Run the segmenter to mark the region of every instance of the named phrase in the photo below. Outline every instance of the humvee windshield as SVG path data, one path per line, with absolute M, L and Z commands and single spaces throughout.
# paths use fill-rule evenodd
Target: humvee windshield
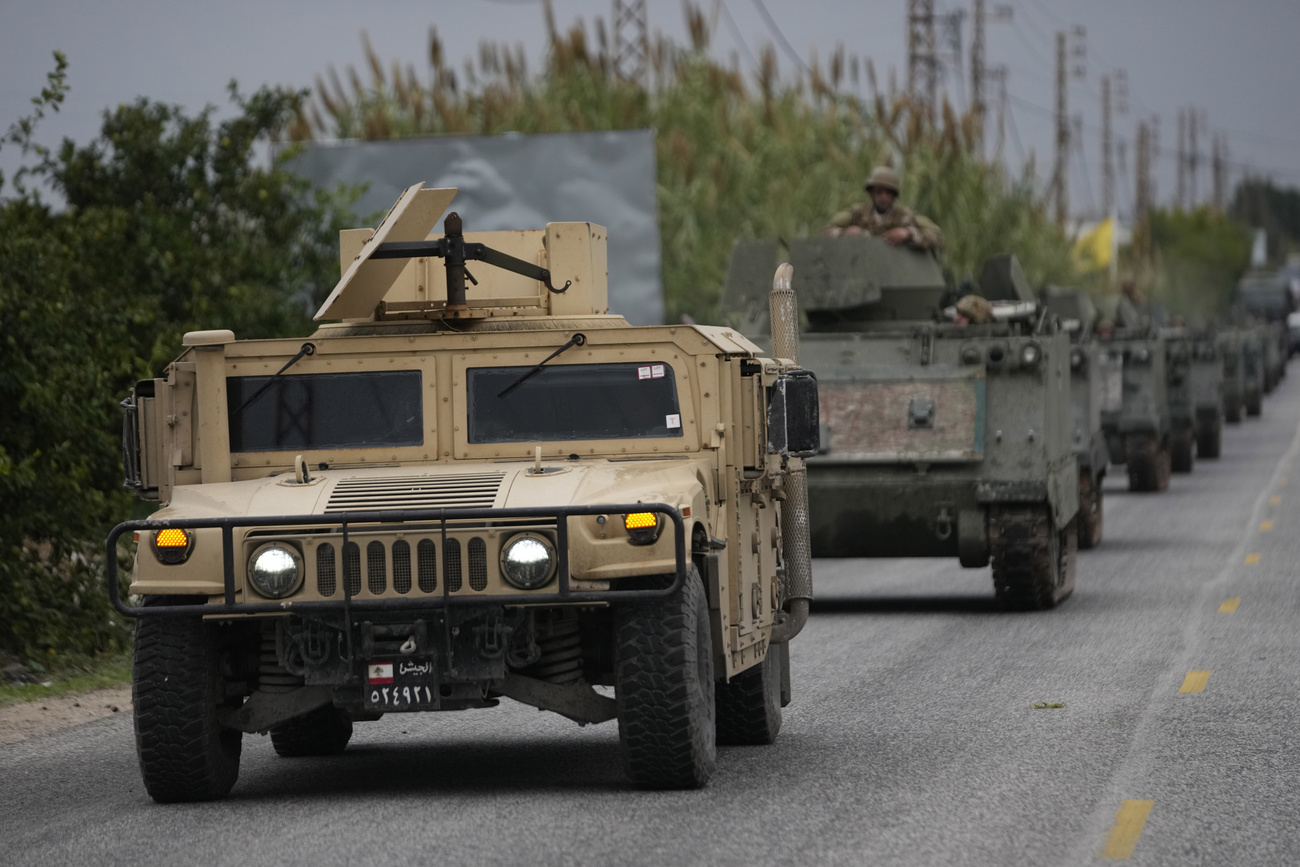
M 421 374 L 419 370 L 333 374 L 227 377 L 227 396 L 231 452 L 245 452 L 402 446 L 423 444 Z
M 661 362 L 607 364 L 548 365 L 504 396 L 500 394 L 531 369 L 527 367 L 470 368 L 467 372 L 468 402 L 468 442 L 479 443 L 682 437 L 683 433 L 673 368 Z

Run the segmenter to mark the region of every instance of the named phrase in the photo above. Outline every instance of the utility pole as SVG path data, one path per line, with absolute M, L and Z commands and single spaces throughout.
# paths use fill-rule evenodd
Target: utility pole
M 987 23 L 1002 23 L 1012 20 L 1013 8 L 1007 5 L 996 6 L 991 17 L 986 12 L 986 0 L 973 0 L 971 59 L 971 101 L 970 106 L 977 138 L 977 155 L 984 156 L 984 129 L 988 106 L 985 85 L 986 80 L 995 80 L 1000 83 L 1002 103 L 999 118 L 999 142 L 1001 142 L 1005 108 L 1005 67 L 1000 67 L 1001 72 L 986 67 L 985 50 L 985 28 Z
M 1187 134 L 1187 117 L 1185 109 L 1179 109 L 1178 120 L 1176 168 L 1176 188 L 1175 199 L 1176 207 L 1181 210 L 1186 208 L 1186 178 L 1187 156 L 1186 152 Z
M 648 37 L 646 0 L 613 0 L 614 44 L 614 58 L 615 74 L 621 81 L 643 83 L 648 68 Z
M 1213 197 L 1215 209 L 1221 213 L 1226 212 L 1227 174 L 1227 150 L 1226 137 L 1218 134 L 1214 139 L 1214 148 L 1212 173 L 1213 179 Z
M 934 0 L 908 0 L 908 74 L 907 87 L 912 98 L 923 103 L 928 116 L 933 120 L 937 97 L 937 58 L 935 30 Z
M 1198 140 L 1199 115 L 1195 108 L 1189 108 L 1188 113 L 1188 138 L 1189 210 L 1194 210 L 1197 205 L 1197 180 L 1199 164 Z
M 1102 206 L 1103 218 L 1112 217 L 1115 212 L 1115 175 L 1113 159 L 1111 84 L 1111 77 L 1106 75 L 1101 78 L 1101 100 L 1102 122 L 1101 134 L 1102 160 Z
M 1135 212 L 1134 217 L 1135 225 L 1140 225 L 1145 222 L 1151 206 L 1150 170 L 1151 150 L 1151 131 L 1146 121 L 1140 121 L 1137 130 L 1135 177 Z
M 1056 225 L 1060 228 L 1064 228 L 1068 215 L 1069 208 L 1068 195 L 1068 177 L 1070 134 L 1070 121 L 1067 104 L 1067 40 L 1065 32 L 1057 32 L 1057 70 L 1055 115 L 1056 123 L 1056 142 L 1055 161 L 1051 185 Z

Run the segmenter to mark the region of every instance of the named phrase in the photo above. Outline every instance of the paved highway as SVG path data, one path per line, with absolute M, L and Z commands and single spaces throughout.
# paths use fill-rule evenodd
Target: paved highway
M 395 716 L 360 726 L 346 754 L 332 759 L 278 759 L 267 738 L 246 739 L 241 779 L 228 801 L 158 807 L 142 791 L 128 714 L 0 748 L 0 864 L 296 864 L 387 863 L 512 864 L 671 864 L 1073 865 L 1125 860 L 1138 865 L 1300 865 L 1299 653 L 1300 469 L 1300 376 L 1291 376 L 1265 404 L 1264 417 L 1226 428 L 1221 460 L 1200 462 L 1161 495 L 1129 495 L 1122 473 L 1107 480 L 1104 543 L 1080 556 L 1076 595 L 1055 612 L 1007 615 L 995 609 L 988 570 L 965 570 L 949 561 L 817 561 L 815 616 L 792 650 L 795 698 L 775 747 L 722 749 L 715 779 L 703 792 L 647 793 L 629 789 L 622 776 L 613 724 L 584 728 L 521 706 L 458 714 Z

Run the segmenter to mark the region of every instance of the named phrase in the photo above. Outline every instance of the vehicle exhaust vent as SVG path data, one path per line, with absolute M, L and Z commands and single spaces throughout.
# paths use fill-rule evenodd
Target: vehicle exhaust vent
M 379 478 L 343 479 L 336 483 L 326 507 L 325 512 L 391 510 L 396 509 L 473 508 L 492 508 L 506 473 L 502 471 L 456 475 L 423 475 Z

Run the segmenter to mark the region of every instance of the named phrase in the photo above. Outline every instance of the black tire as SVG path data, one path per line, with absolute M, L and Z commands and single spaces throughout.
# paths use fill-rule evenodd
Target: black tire
M 1248 395 L 1245 401 L 1245 409 L 1247 417 L 1259 417 L 1262 412 L 1262 397 L 1259 393 L 1252 395 Z
M 136 631 L 132 678 L 135 731 L 141 771 L 147 793 L 159 803 L 211 800 L 227 796 L 238 778 L 243 732 L 221 727 L 216 716 L 223 697 L 223 685 L 219 670 L 219 649 L 216 628 L 197 617 L 148 616 L 140 618 Z
M 353 723 L 335 707 L 325 706 L 271 729 L 270 735 L 273 747 L 279 756 L 289 758 L 337 755 L 345 750 L 353 732 Z
M 616 611 L 616 694 L 620 743 L 626 773 L 638 787 L 653 789 L 698 789 L 706 784 L 716 765 L 715 691 L 711 633 L 707 600 L 698 571 L 691 564 L 684 587 L 667 599 L 621 604 Z
M 994 588 L 999 603 L 1007 610 L 1043 610 L 1053 608 L 1071 595 L 1074 589 L 1077 554 L 1077 520 L 1073 519 L 1060 531 L 1056 531 L 1050 506 L 1043 506 L 1002 510 L 996 523 L 995 537 L 991 540 Z
M 1079 480 L 1079 505 L 1077 538 L 1079 549 L 1091 549 L 1096 547 L 1102 542 L 1104 517 L 1103 510 L 1103 494 L 1100 476 L 1094 478 L 1090 470 L 1081 470 Z
M 1147 434 L 1131 436 L 1126 445 L 1126 455 L 1130 490 L 1136 492 L 1162 492 L 1167 490 L 1171 469 L 1171 457 L 1169 445 L 1159 445 L 1154 435 Z
M 771 645 L 764 661 L 731 678 L 729 683 L 716 683 L 716 719 L 717 743 L 721 745 L 769 745 L 775 741 L 782 723 L 782 684 L 783 672 L 781 656 L 775 645 Z
M 1203 459 L 1218 459 L 1221 455 L 1221 440 L 1222 426 L 1220 420 L 1216 418 L 1213 423 L 1205 425 L 1198 433 L 1197 442 L 1197 457 Z
M 1224 409 L 1224 420 L 1230 423 L 1240 423 L 1242 420 L 1242 400 L 1238 397 L 1230 400 L 1225 400 Z
M 1170 457 L 1172 471 L 1180 473 L 1191 473 L 1194 466 L 1194 434 L 1192 429 L 1182 430 L 1171 436 Z

